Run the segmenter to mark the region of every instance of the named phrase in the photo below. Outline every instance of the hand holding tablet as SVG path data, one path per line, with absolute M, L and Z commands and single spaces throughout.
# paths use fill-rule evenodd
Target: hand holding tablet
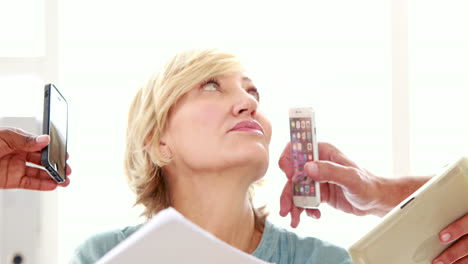
M 435 264 L 439 264 L 443 263 L 446 264 L 450 263 L 454 263 L 461 260 L 468 261 L 468 213 L 462 217 L 458 219 L 452 223 L 439 233 L 439 239 L 443 244 L 452 243 L 454 244 L 440 254 L 433 262 Z
M 467 232 L 468 192 L 468 158 L 462 158 L 432 179 L 387 214 L 382 222 L 356 243 L 349 250 L 355 264 L 379 263 L 384 264 L 403 263 L 407 264 L 430 263 L 438 264 L 459 263 L 454 261 L 466 260 L 467 252 L 467 240 L 465 236 Z M 447 238 L 446 244 L 441 242 L 441 238 Z

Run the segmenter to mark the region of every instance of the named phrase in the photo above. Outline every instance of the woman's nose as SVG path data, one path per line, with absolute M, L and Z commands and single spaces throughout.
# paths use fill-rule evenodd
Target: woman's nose
M 258 107 L 258 102 L 255 98 L 255 97 L 248 93 L 245 89 L 241 88 L 242 90 L 237 93 L 235 103 L 233 107 L 233 114 L 237 116 L 238 115 L 240 115 L 244 113 L 250 115 L 254 115 Z

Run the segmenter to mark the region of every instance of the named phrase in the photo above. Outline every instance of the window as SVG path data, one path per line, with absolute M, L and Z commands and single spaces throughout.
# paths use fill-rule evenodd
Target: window
M 468 86 L 468 35 L 464 33 L 468 25 L 468 3 L 464 1 L 411 1 L 409 7 L 409 50 L 410 96 L 411 138 L 411 163 L 414 174 L 433 173 L 446 164 L 464 155 L 468 155 L 468 125 L 466 118 L 468 111 L 467 95 L 466 91 Z

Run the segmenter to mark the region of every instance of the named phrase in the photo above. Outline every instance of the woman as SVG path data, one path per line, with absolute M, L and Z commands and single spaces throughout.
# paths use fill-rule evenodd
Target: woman
M 137 195 L 136 203 L 145 206 L 144 215 L 149 219 L 161 210 L 171 206 L 197 225 L 234 247 L 269 262 L 282 263 L 352 263 L 344 249 L 325 243 L 315 238 L 300 238 L 293 233 L 274 226 L 266 220 L 265 212 L 252 206 L 252 185 L 265 175 L 269 162 L 269 145 L 271 137 L 271 124 L 258 108 L 260 96 L 252 81 L 244 74 L 244 70 L 236 57 L 214 50 L 197 50 L 178 54 L 144 87 L 137 94 L 130 109 L 127 136 L 126 171 L 130 185 Z M 100 234 L 88 239 L 77 251 L 71 263 L 93 263 L 140 227 L 136 226 Z

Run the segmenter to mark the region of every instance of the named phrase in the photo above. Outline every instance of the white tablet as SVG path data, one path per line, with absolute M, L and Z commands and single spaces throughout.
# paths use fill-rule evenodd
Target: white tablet
M 468 157 L 464 157 L 447 167 L 387 214 L 379 224 L 367 234 L 348 249 L 354 264 L 428 264 L 451 244 L 441 244 L 438 237 L 439 232 L 454 221 L 468 213 Z
M 234 264 L 269 264 L 236 248 L 233 247 L 191 222 L 173 208 L 168 208 L 161 211 L 132 235 L 111 250 L 96 263 L 99 264 L 131 264 L 135 263 L 142 264 L 169 263 L 198 263 L 209 264 L 213 263 Z

